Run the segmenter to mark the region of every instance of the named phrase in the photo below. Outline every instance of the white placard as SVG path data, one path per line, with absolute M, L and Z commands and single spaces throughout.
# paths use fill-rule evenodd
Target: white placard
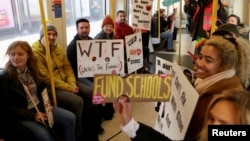
M 137 28 L 142 29 L 150 30 L 151 29 L 151 25 L 152 9 L 152 0 L 133 0 L 133 4 L 132 19 L 132 26 Z
M 128 72 L 129 74 L 143 67 L 143 54 L 142 41 L 141 32 L 139 32 L 134 34 L 126 36 L 125 37 L 126 46 L 127 60 Z
M 78 40 L 77 43 L 77 60 L 78 76 L 79 78 L 84 77 L 93 77 L 95 73 L 96 74 L 124 74 L 124 41 L 121 39 L 117 40 Z
M 192 116 L 197 102 L 199 97 L 199 95 L 191 84 L 187 79 L 183 72 L 183 69 L 176 63 L 172 63 L 168 61 L 161 59 L 161 61 L 156 62 L 157 68 L 157 72 L 159 71 L 163 71 L 165 70 L 167 72 L 172 71 L 171 74 L 172 75 L 171 94 L 169 102 L 165 102 L 157 103 L 160 107 L 154 128 L 172 140 L 183 140 L 185 136 L 187 130 Z
M 49 96 L 48 98 L 48 93 L 47 89 L 44 89 L 42 92 L 43 103 L 45 108 L 45 111 L 48 117 L 48 123 L 51 128 L 53 127 L 54 122 L 52 110 L 53 107 L 51 106 Z

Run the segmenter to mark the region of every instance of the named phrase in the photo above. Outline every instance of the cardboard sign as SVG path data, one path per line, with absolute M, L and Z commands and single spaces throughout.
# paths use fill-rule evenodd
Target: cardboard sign
M 171 84 L 171 79 L 170 75 L 166 75 L 144 74 L 131 74 L 124 78 L 118 75 L 103 75 L 99 74 L 94 76 L 94 96 L 93 101 L 98 102 L 98 101 L 102 101 L 102 99 L 100 95 L 104 98 L 105 98 L 105 102 L 112 102 L 116 101 L 118 97 L 122 94 L 126 94 L 130 99 L 132 101 L 168 101 L 170 96 L 171 89 L 170 82 Z
M 78 76 L 79 78 L 84 77 L 93 77 L 95 73 L 96 74 L 124 74 L 124 45 L 123 40 L 119 39 L 120 40 L 81 40 L 77 41 L 77 56 L 78 72 Z
M 199 95 L 184 74 L 183 71 L 177 63 L 172 63 L 165 60 L 165 61 L 161 60 L 161 61 L 157 63 L 159 70 L 156 71 L 172 71 L 171 94 L 169 101 L 170 102 L 158 102 L 157 106 L 159 106 L 159 110 L 155 125 L 155 129 L 171 139 L 172 140 L 183 140 L 185 136 L 188 127 L 195 108 L 197 102 L 199 97 Z
M 151 26 L 151 22 L 152 8 L 152 4 L 153 0 L 133 0 L 133 4 L 132 19 L 132 26 L 140 29 L 150 30 Z
M 126 36 L 125 37 L 126 46 L 127 60 L 128 72 L 129 74 L 136 71 L 137 70 L 143 67 L 143 54 L 142 41 L 141 32 L 139 32 L 134 34 Z
M 41 94 L 43 99 L 43 103 L 44 105 L 45 111 L 48 117 L 48 123 L 51 128 L 53 127 L 54 122 L 52 110 L 52 105 L 51 107 L 50 101 L 48 95 L 47 89 L 45 88 L 42 92 Z M 37 113 L 40 113 L 40 111 L 37 106 L 35 102 L 33 97 L 30 92 L 28 86 L 23 85 L 25 91 L 31 101 L 35 108 Z M 41 117 L 41 114 L 38 114 L 42 120 L 43 124 L 46 124 L 44 119 L 42 115 Z M 22 81 L 21 78 L 20 81 Z
M 48 117 L 48 123 L 51 128 L 53 127 L 54 122 L 52 110 L 52 105 L 51 107 L 50 101 L 48 96 L 48 92 L 47 89 L 44 89 L 42 92 L 43 103 L 45 108 L 45 111 Z

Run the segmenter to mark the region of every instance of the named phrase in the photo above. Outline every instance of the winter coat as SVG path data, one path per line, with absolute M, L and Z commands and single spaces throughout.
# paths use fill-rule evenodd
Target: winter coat
M 205 92 L 200 96 L 198 101 L 194 112 L 192 117 L 186 134 L 186 138 L 191 139 L 195 138 L 201 130 L 203 126 L 205 118 L 205 113 L 207 110 L 208 106 L 214 95 L 219 94 L 224 90 L 230 90 L 235 89 L 240 90 L 244 90 L 239 78 L 236 75 L 231 78 L 225 79 L 219 81 L 207 88 Z
M 207 109 L 210 102 L 214 95 L 221 93 L 224 90 L 230 90 L 232 89 L 243 90 L 243 88 L 240 82 L 240 79 L 236 75 L 231 78 L 221 80 L 217 82 L 208 88 L 207 89 L 204 94 L 201 95 L 198 101 L 197 105 L 187 131 L 186 136 L 184 140 L 193 141 L 197 140 L 196 136 L 201 130 L 203 126 L 205 117 L 205 113 Z M 136 137 L 131 140 L 135 141 L 171 141 L 170 139 L 159 132 L 148 126 L 141 123 L 139 123 L 139 128 L 136 133 Z
M 106 34 L 102 29 L 95 37 L 95 39 L 115 39 L 113 31 L 108 37 Z
M 21 82 L 14 80 L 13 79 L 9 77 L 8 72 L 4 70 L 0 72 L 0 86 L 1 90 L 0 99 L 1 113 L 0 126 L 3 130 L 4 128 L 5 133 L 12 132 L 16 129 L 20 127 L 23 120 L 30 120 L 34 121 L 35 119 L 35 115 L 36 111 L 34 108 L 30 110 L 27 109 L 28 102 L 27 99 L 26 93 Z M 45 87 L 45 84 L 40 83 L 42 84 L 37 84 L 37 95 L 40 101 L 39 105 L 38 103 L 38 108 L 42 111 L 44 111 L 43 101 L 42 96 L 41 94 Z M 15 135 L 14 133 L 12 134 Z
M 73 87 L 76 83 L 76 79 L 71 66 L 65 53 L 63 49 L 60 45 L 56 44 L 52 47 L 50 47 L 50 56 L 53 73 L 55 88 L 63 90 L 70 91 L 71 92 Z M 50 86 L 51 84 L 51 79 L 49 73 L 46 54 L 45 48 L 40 42 L 40 40 L 39 40 L 32 44 L 32 49 L 34 52 L 38 60 L 38 64 L 39 70 L 42 76 L 42 81 L 46 83 L 46 85 Z
M 77 46 L 76 44 L 78 40 L 83 40 L 77 35 L 79 34 L 76 34 L 73 39 L 70 43 L 67 48 L 67 57 L 71 65 L 76 78 L 78 78 L 77 61 Z M 91 36 L 90 38 L 89 36 L 87 40 L 92 40 Z

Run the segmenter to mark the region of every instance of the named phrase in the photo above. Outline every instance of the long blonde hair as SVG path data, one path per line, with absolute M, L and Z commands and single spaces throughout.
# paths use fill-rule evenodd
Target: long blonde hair
M 242 125 L 246 124 L 250 124 L 250 94 L 248 91 L 234 90 L 226 90 L 219 94 L 216 94 L 211 101 L 206 112 L 206 114 L 203 127 L 199 135 L 198 136 L 198 140 L 201 141 L 207 141 L 208 135 L 208 125 L 207 123 L 209 118 L 210 112 L 210 111 L 214 106 L 216 103 L 222 100 L 227 100 L 237 105 L 238 114 L 237 119 L 238 123 Z

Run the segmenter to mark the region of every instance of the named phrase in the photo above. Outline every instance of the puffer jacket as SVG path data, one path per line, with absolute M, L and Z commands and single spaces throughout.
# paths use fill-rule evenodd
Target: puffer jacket
M 50 59 L 52 67 L 54 80 L 55 88 L 58 89 L 69 91 L 72 91 L 72 87 L 76 84 L 76 79 L 72 69 L 71 65 L 68 60 L 64 50 L 63 49 L 60 45 L 56 44 L 52 47 L 50 47 L 50 54 L 51 58 Z M 34 52 L 38 60 L 38 64 L 39 70 L 42 76 L 43 82 L 45 82 L 49 87 L 51 84 L 51 79 L 49 73 L 46 54 L 45 48 L 40 42 L 40 40 L 39 40 L 32 44 L 32 49 Z

